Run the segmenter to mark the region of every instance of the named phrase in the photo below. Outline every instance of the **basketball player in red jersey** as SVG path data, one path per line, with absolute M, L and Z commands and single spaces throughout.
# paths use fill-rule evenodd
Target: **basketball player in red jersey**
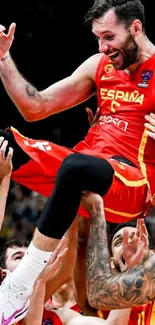
M 56 172 L 65 156 L 70 156 L 65 159 L 60 168 L 62 188 L 66 188 L 64 173 L 67 179 L 71 177 L 74 184 L 82 180 L 78 190 L 72 192 L 73 184 L 68 185 L 68 189 L 64 194 L 70 191 L 71 195 L 68 201 L 64 196 L 65 207 L 57 198 L 53 201 L 58 202 L 64 212 L 68 212 L 66 206 L 70 206 L 70 215 L 69 219 L 73 219 L 80 203 L 81 191 L 87 189 L 98 193 L 104 196 L 106 218 L 110 221 L 122 221 L 126 219 L 141 216 L 145 209 L 146 205 L 151 199 L 155 191 L 155 184 L 153 176 L 155 160 L 153 155 L 155 142 L 148 138 L 144 124 L 145 116 L 154 110 L 154 80 L 155 46 L 150 42 L 145 33 L 144 18 L 144 9 L 140 0 L 130 1 L 123 0 L 113 1 L 100 0 L 94 1 L 94 5 L 89 11 L 86 18 L 91 24 L 93 32 L 98 39 L 100 53 L 92 56 L 87 60 L 70 76 L 39 92 L 22 77 L 17 70 L 8 51 L 12 43 L 15 27 L 14 23 L 10 26 L 8 34 L 5 33 L 5 28 L 1 25 L 0 44 L 0 52 L 1 60 L 0 64 L 1 78 L 8 93 L 26 120 L 31 121 L 39 120 L 74 106 L 94 95 L 97 94 L 101 116 L 97 123 L 90 129 L 84 141 L 75 146 L 74 151 L 79 153 L 69 155 L 73 152 L 59 147 L 52 150 L 48 145 L 43 147 L 40 157 L 42 161 L 42 174 L 40 180 L 46 185 L 52 184 L 48 191 L 48 196 L 54 184 Z M 30 154 L 34 162 L 37 156 L 33 155 L 32 148 L 39 143 L 23 143 L 23 138 L 19 135 L 18 140 L 21 147 Z M 50 157 L 48 164 L 48 171 L 45 171 L 43 155 L 47 150 Z M 23 170 L 13 173 L 13 178 L 24 183 L 24 176 L 20 174 Z M 70 173 L 77 174 L 77 165 L 79 170 L 78 181 L 68 175 L 68 167 Z M 102 171 L 102 175 L 94 175 L 94 170 Z M 52 214 L 60 217 L 57 207 Z M 27 183 L 31 188 L 33 181 L 29 179 Z M 90 170 L 85 171 L 85 165 L 90 166 Z M 56 185 L 56 198 L 58 192 Z M 14 135 L 17 140 L 15 131 Z
M 19 135 L 16 131 L 11 131 L 20 147 L 33 159 L 28 161 L 23 159 L 24 166 L 14 169 L 13 178 L 30 186 L 36 186 L 37 191 L 42 186 L 49 194 L 54 189 L 47 203 L 45 211 L 42 216 L 44 227 L 38 224 L 38 229 L 43 235 L 48 236 L 51 229 L 53 238 L 61 238 L 64 233 L 72 222 L 77 212 L 80 203 L 82 190 L 88 190 L 104 196 L 106 220 L 118 222 L 143 215 L 155 192 L 154 169 L 155 165 L 154 151 L 155 143 L 148 136 L 144 125 L 145 121 L 144 117 L 154 111 L 155 100 L 154 95 L 154 81 L 155 47 L 146 36 L 144 20 L 144 8 L 139 0 L 114 0 L 110 1 L 102 0 L 96 0 L 87 15 L 87 20 L 91 23 L 93 32 L 98 39 L 100 53 L 94 55 L 87 60 L 70 76 L 52 85 L 43 91 L 39 92 L 22 77 L 16 68 L 8 52 L 14 36 L 15 24 L 10 25 L 8 34 L 5 33 L 5 28 L 1 25 L 0 44 L 0 55 L 1 59 L 0 66 L 1 78 L 9 95 L 25 119 L 29 121 L 39 120 L 72 107 L 86 100 L 93 95 L 97 94 L 101 116 L 97 123 L 91 127 L 85 139 L 75 147 L 73 151 L 47 143 L 32 141 Z M 29 174 L 29 179 L 25 180 Z

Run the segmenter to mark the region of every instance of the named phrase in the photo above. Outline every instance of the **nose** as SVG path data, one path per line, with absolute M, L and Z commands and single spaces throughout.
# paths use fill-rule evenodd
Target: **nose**
M 109 45 L 105 44 L 106 43 L 101 40 L 99 40 L 99 52 L 102 53 L 107 54 L 108 52 L 109 47 L 107 46 Z

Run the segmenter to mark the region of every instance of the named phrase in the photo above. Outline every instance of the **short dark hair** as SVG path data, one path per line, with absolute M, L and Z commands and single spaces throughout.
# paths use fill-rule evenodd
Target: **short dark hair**
M 144 7 L 140 0 L 95 0 L 93 5 L 92 6 L 88 11 L 85 17 L 85 22 L 91 24 L 92 24 L 92 21 L 100 18 L 106 14 L 110 9 L 113 9 L 116 15 L 118 22 L 123 22 L 127 29 L 135 19 L 139 19 L 141 21 L 143 28 L 143 33 L 145 30 L 145 14 Z
M 29 243 L 26 241 L 20 242 L 14 239 L 13 239 L 9 241 L 4 244 L 4 245 L 0 247 L 0 267 L 5 269 L 6 267 L 6 253 L 8 248 L 17 247 L 21 248 L 22 247 L 28 247 Z
M 136 228 L 137 220 L 138 219 L 133 219 L 135 220 L 131 220 L 125 223 L 121 223 L 116 226 L 111 233 L 109 237 L 109 248 L 110 254 L 112 257 L 112 241 L 115 234 L 121 229 L 127 227 L 131 227 Z M 153 248 L 153 244 L 150 232 L 149 232 L 147 228 L 148 233 L 149 247 L 149 249 L 152 249 Z

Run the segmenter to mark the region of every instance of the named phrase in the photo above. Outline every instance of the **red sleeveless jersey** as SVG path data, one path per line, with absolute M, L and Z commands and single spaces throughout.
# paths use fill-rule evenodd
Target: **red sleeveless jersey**
M 108 57 L 103 56 L 99 64 L 96 74 L 96 79 L 98 102 L 101 115 L 97 123 L 92 127 L 90 129 L 84 141 L 80 142 L 75 149 L 84 153 L 87 151 L 92 150 L 105 157 L 108 158 L 114 155 L 127 158 L 140 169 L 143 175 L 148 181 L 148 185 L 150 184 L 152 195 L 155 191 L 154 173 L 155 165 L 155 141 L 145 134 L 144 119 L 145 115 L 155 111 L 155 54 L 138 67 L 136 71 L 130 75 L 126 72 L 122 70 L 115 70 Z

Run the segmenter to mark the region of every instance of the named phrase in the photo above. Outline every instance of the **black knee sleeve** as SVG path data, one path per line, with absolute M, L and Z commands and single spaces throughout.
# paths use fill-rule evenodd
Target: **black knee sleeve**
M 47 236 L 57 238 L 61 238 L 62 236 L 69 227 L 73 221 L 77 213 L 81 198 L 81 192 L 84 190 L 88 190 L 99 194 L 103 196 L 107 193 L 112 183 L 114 171 L 110 164 L 106 160 L 86 155 L 78 154 L 72 154 L 66 158 L 65 158 L 58 172 L 56 180 L 55 188 L 51 196 L 48 200 L 46 205 L 42 213 L 38 223 L 38 228 L 40 232 Z

